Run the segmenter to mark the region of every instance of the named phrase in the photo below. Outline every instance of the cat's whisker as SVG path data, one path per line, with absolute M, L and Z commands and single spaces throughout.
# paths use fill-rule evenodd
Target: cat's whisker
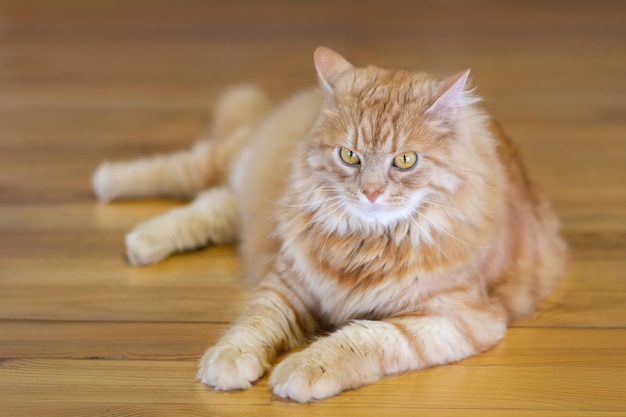
M 469 243 L 458 238 L 451 233 L 442 226 L 438 224 L 433 220 L 419 211 L 420 210 L 413 210 L 413 212 L 422 217 L 428 221 L 438 230 L 446 234 L 453 239 L 466 246 L 481 249 L 488 248 L 485 246 L 474 245 Z
M 304 201 L 309 201 L 301 204 L 289 204 L 278 201 L 275 201 L 259 196 L 264 200 L 278 207 L 276 211 L 280 213 L 288 213 L 290 208 L 295 208 L 302 209 L 320 207 L 327 203 L 344 198 L 340 195 L 323 196 L 321 199 L 315 199 L 311 201 L 314 193 L 331 192 L 335 194 L 339 194 L 341 191 L 339 187 L 332 185 L 324 185 L 310 191 L 302 192 L 298 199 Z
M 432 245 L 436 247 L 441 254 L 447 259 L 450 260 L 450 258 L 447 254 L 443 249 L 427 231 L 414 219 L 410 217 L 408 219 L 411 224 L 412 224 L 420 230 L 421 234 L 425 236 L 430 241 Z
M 339 186 L 332 184 L 324 184 L 309 190 L 296 191 L 295 194 L 300 200 L 307 201 L 311 200 L 314 194 L 329 193 L 334 195 L 331 196 L 338 196 L 342 194 L 342 190 Z
M 283 246 L 288 247 L 292 245 L 302 234 L 311 224 L 306 224 L 295 233 L 288 239 L 285 241 Z M 323 254 L 327 242 L 329 237 L 333 230 L 337 230 L 336 229 L 341 220 L 341 216 L 337 216 L 337 220 L 329 232 L 320 251 L 320 254 Z M 334 202 L 336 206 L 331 209 L 333 210 L 322 215 L 329 215 L 334 213 L 341 208 L 342 212 L 342 215 L 345 214 L 345 204 Z M 320 256 L 320 263 L 324 256 Z M 326 208 L 327 212 L 331 208 Z
M 321 248 L 320 252 L 319 263 L 321 263 L 323 258 L 324 258 L 324 253 L 326 245 L 330 236 L 337 227 L 342 219 L 342 217 L 345 213 L 346 212 L 345 208 L 346 208 L 345 202 L 340 202 L 339 206 L 330 213 L 328 214 L 334 214 L 337 210 L 341 209 L 341 211 L 342 211 L 340 215 L 336 216 L 337 218 L 333 226 L 332 226 L 331 230 L 329 230 Z
M 339 209 L 341 208 L 344 214 L 345 212 L 345 202 L 341 201 L 341 198 L 337 198 L 328 205 L 322 204 L 321 208 L 314 214 L 314 218 L 317 218 L 333 214 Z M 285 242 L 285 246 L 290 246 L 309 226 L 309 224 L 306 224 L 295 233 L 294 233 L 292 237 Z M 335 227 L 335 229 L 342 217 L 338 217 Z M 330 200 L 326 200 L 326 202 Z
M 463 211 L 457 208 L 444 205 L 431 200 L 429 200 L 423 199 L 422 202 L 439 207 L 454 211 L 459 213 L 463 213 Z
M 329 199 L 322 202 L 311 212 L 313 216 L 312 218 L 317 221 L 323 219 L 323 217 L 332 214 L 338 206 L 342 204 L 342 198 L 337 198 L 335 199 Z
M 314 218 L 319 218 L 330 215 L 334 214 L 338 209 L 345 205 L 345 202 L 339 200 L 320 208 L 321 209 L 315 212 Z

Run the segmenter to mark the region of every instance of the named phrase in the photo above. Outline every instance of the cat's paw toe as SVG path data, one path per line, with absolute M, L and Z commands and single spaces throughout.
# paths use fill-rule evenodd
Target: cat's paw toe
M 279 396 L 285 398 L 289 398 L 299 402 L 306 402 L 329 397 L 339 394 L 343 390 L 341 382 L 337 375 L 332 372 L 323 365 L 307 357 L 305 351 L 291 355 L 277 366 L 270 376 L 269 383 L 273 388 L 274 393 Z
M 200 382 L 211 386 L 218 390 L 226 390 L 247 389 L 265 373 L 266 368 L 255 353 L 242 352 L 238 347 L 221 347 L 217 346 L 208 350 L 200 361 L 197 377 Z
M 133 265 L 145 265 L 154 263 L 163 260 L 172 252 L 166 241 L 166 240 L 154 234 L 141 230 L 136 230 L 127 234 L 125 239 L 127 252 L 127 260 Z

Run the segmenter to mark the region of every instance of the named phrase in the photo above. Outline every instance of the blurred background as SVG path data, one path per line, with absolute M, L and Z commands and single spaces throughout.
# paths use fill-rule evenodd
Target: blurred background
M 322 45 L 333 47 L 357 65 L 374 64 L 378 66 L 430 71 L 443 77 L 471 67 L 473 80 L 486 104 L 525 152 L 533 176 L 540 178 L 569 217 L 567 205 L 604 197 L 594 185 L 600 176 L 625 176 L 619 162 L 625 162 L 624 121 L 626 106 L 626 2 L 622 1 L 356 1 L 316 1 L 84 0 L 2 0 L 0 12 L 0 143 L 5 152 L 40 145 L 52 153 L 64 151 L 55 147 L 55 133 L 63 132 L 63 142 L 79 148 L 85 158 L 78 179 L 58 178 L 51 190 L 22 180 L 30 174 L 17 168 L 0 172 L 0 197 L 8 198 L 7 189 L 40 198 L 61 199 L 90 174 L 90 170 L 100 159 L 124 157 L 184 147 L 204 131 L 213 97 L 231 84 L 250 81 L 266 88 L 277 100 L 316 82 L 312 59 L 313 48 Z M 615 148 L 615 153 L 599 156 L 596 146 Z M 560 188 L 579 189 L 582 184 L 585 194 L 560 193 Z M 622 158 L 611 164 L 593 164 L 599 158 Z M 619 194 L 625 203 L 624 190 L 611 189 L 612 196 Z M 554 165 L 554 158 L 565 159 L 565 164 Z M 617 172 L 601 171 L 609 166 Z

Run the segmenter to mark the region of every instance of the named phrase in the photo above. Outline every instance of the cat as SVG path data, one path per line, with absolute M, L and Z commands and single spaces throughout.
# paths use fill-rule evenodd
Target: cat
M 491 348 L 503 337 L 509 322 L 533 312 L 537 302 L 550 294 L 564 273 L 568 247 L 560 235 L 558 220 L 546 196 L 528 180 L 516 149 L 486 112 L 468 85 L 469 70 L 442 81 L 429 74 L 354 66 L 335 51 L 320 46 L 313 55 L 321 88 L 300 93 L 274 109 L 261 91 L 249 86 L 228 91 L 217 107 L 211 140 L 200 142 L 189 151 L 130 162 L 104 163 L 93 177 L 94 190 L 101 200 L 150 196 L 196 197 L 190 204 L 138 225 L 126 238 L 128 260 L 135 265 L 156 262 L 174 252 L 196 248 L 206 244 L 240 242 L 245 279 L 256 287 L 243 314 L 199 362 L 198 380 L 219 390 L 247 389 L 271 369 L 279 354 L 306 345 L 286 357 L 272 371 L 268 381 L 276 395 L 302 402 L 325 398 L 374 382 L 387 375 L 455 362 Z M 335 329 L 323 338 L 318 332 Z

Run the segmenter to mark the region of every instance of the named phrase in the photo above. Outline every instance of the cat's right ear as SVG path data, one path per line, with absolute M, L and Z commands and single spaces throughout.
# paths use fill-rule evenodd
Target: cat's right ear
M 352 69 L 354 67 L 348 61 L 339 54 L 331 49 L 324 47 L 318 47 L 314 53 L 314 61 L 317 72 L 322 85 L 329 93 L 334 93 L 334 83 L 340 75 Z

